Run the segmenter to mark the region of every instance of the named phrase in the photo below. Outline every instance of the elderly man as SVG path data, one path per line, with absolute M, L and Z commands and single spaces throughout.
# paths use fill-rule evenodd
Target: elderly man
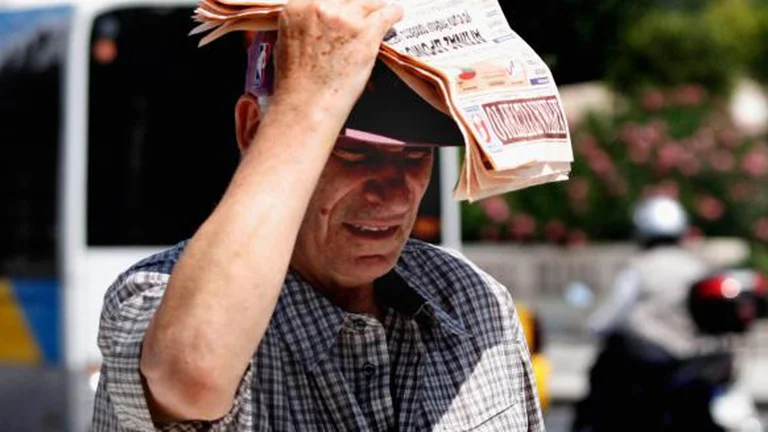
M 433 155 L 430 147 L 374 144 L 339 134 L 368 79 L 384 34 L 401 17 L 402 11 L 382 0 L 292 0 L 281 15 L 275 57 L 275 91 L 268 102 L 247 94 L 240 98 L 235 110 L 237 138 L 243 157 L 219 206 L 188 242 L 140 262 L 118 278 L 105 296 L 99 339 L 104 360 L 94 414 L 94 430 L 383 431 L 540 431 L 543 427 L 528 350 L 509 291 L 462 257 L 408 238 L 432 170 Z

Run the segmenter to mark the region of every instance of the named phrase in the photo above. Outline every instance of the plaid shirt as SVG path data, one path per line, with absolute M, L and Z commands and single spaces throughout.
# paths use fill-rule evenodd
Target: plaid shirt
M 375 282 L 375 293 L 386 314 L 382 322 L 369 316 L 345 312 L 328 301 L 294 273 L 288 274 L 271 322 L 243 378 L 230 413 L 218 421 L 153 424 L 146 403 L 139 366 L 141 344 L 150 319 L 160 303 L 172 269 L 183 249 L 183 244 L 142 261 L 122 275 L 107 291 L 100 324 L 99 345 L 104 358 L 96 400 L 93 425 L 95 431 L 141 430 L 334 431 L 544 431 L 528 349 L 510 294 L 504 287 L 462 257 L 425 243 L 409 240 L 394 270 Z

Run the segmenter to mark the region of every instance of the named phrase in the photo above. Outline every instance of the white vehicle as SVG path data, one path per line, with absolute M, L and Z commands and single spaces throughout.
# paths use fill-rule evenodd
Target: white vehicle
M 194 0 L 129 1 L 117 0 L 15 1 L 0 4 L 0 139 L 5 151 L 0 194 L 6 206 L 0 217 L 0 427 L 4 431 L 88 430 L 100 361 L 96 337 L 104 292 L 119 273 L 143 257 L 189 237 L 216 205 L 239 158 L 235 142 L 233 107 L 243 88 L 246 59 L 243 40 L 234 35 L 198 50 L 197 39 L 188 37 Z M 456 149 L 441 149 L 439 172 L 433 179 L 417 228 L 422 235 L 452 247 L 459 247 L 458 206 L 449 198 L 458 172 Z

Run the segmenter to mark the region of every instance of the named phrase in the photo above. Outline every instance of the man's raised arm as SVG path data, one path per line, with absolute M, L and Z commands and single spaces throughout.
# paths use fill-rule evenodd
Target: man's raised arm
M 256 100 L 249 96 L 241 97 L 236 110 L 237 138 L 244 155 L 229 187 L 217 208 L 192 238 L 172 274 L 161 304 L 151 322 L 144 340 L 140 366 L 147 383 L 147 396 L 155 420 L 213 420 L 225 415 L 231 408 L 236 390 L 269 323 L 282 287 L 304 213 L 343 123 L 366 84 L 384 34 L 401 17 L 402 11 L 381 0 L 293 0 L 286 7 L 280 19 L 276 56 L 275 93 L 263 118 Z

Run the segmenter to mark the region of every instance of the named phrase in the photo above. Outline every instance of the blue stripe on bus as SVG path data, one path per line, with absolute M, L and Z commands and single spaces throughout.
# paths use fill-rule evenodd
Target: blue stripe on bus
M 60 311 L 61 304 L 60 297 L 60 285 L 56 279 L 20 279 L 13 278 L 10 284 L 16 299 L 24 315 L 47 364 L 58 364 L 61 358 Z

